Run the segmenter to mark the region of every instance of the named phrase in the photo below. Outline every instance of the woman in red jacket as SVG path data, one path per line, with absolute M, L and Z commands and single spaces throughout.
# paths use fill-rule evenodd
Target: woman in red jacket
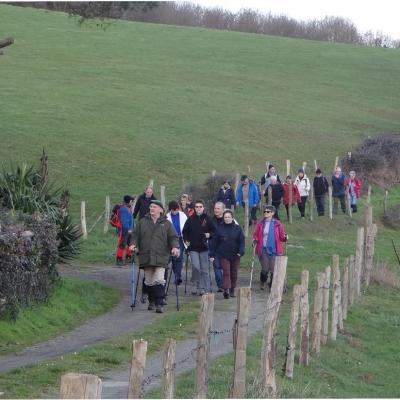
M 357 212 L 357 199 L 361 197 L 361 191 L 362 185 L 361 181 L 356 175 L 355 171 L 350 171 L 349 176 L 349 178 L 346 178 L 344 183 L 348 197 L 353 213 Z
M 287 242 L 287 236 L 284 231 L 284 227 L 280 221 L 274 218 L 275 210 L 276 210 L 274 206 L 266 205 L 264 211 L 264 218 L 260 221 L 257 224 L 253 234 L 253 246 L 255 246 L 255 252 L 259 258 L 262 269 L 260 275 L 260 289 L 264 289 L 265 284 L 268 278 L 268 274 L 270 274 L 269 288 L 271 288 L 273 277 L 276 256 L 282 255 L 282 247 L 281 242 Z
M 296 204 L 297 201 L 297 204 L 301 203 L 301 199 L 299 191 L 297 186 L 293 184 L 292 179 L 290 175 L 288 175 L 284 184 L 283 185 L 284 190 L 283 199 L 283 204 L 285 205 L 288 221 L 289 219 L 289 204 L 290 186 L 292 186 L 292 206 Z

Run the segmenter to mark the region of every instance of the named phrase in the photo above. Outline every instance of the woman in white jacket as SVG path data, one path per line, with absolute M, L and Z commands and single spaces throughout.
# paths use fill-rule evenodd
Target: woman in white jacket
M 311 186 L 310 181 L 304 172 L 304 171 L 301 167 L 298 171 L 298 174 L 296 178 L 294 183 L 297 187 L 298 188 L 301 199 L 301 203 L 298 203 L 298 206 L 300 213 L 301 218 L 305 219 L 305 207 Z

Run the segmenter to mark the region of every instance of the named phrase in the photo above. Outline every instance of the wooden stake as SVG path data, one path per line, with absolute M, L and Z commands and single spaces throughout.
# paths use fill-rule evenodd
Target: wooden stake
M 314 219 L 314 194 L 313 185 L 311 185 L 308 199 L 309 206 L 309 215 L 310 221 L 313 221 Z
M 325 278 L 323 286 L 322 314 L 321 337 L 321 343 L 326 344 L 328 340 L 329 326 L 329 305 L 330 283 L 331 269 L 329 265 L 325 270 Z
M 288 339 L 286 351 L 285 374 L 285 376 L 289 378 L 293 378 L 294 359 L 295 355 L 296 343 L 296 331 L 299 314 L 300 298 L 302 290 L 302 285 L 294 285 L 293 292 L 293 299 L 290 316 L 288 335 Z
M 264 324 L 264 332 L 261 359 L 261 371 L 262 387 L 266 395 L 271 396 L 275 396 L 276 392 L 276 381 L 275 377 L 276 359 L 276 333 L 279 311 L 282 300 L 283 289 L 286 275 L 287 261 L 287 256 L 277 256 L 276 260 L 274 278 L 272 282 L 271 291 L 267 301 L 267 303 Z
M 346 258 L 345 261 L 343 274 L 342 289 L 342 312 L 343 320 L 347 320 L 347 316 L 349 289 L 349 265 L 350 263 L 349 258 Z
M 171 399 L 175 398 L 175 364 L 176 342 L 174 339 L 169 338 L 166 342 L 164 349 L 164 356 L 163 363 L 164 367 L 163 384 L 163 399 Z
M 270 184 L 267 189 L 268 193 L 268 205 L 272 205 L 272 187 Z
M 366 203 L 369 204 L 367 205 L 371 204 L 371 186 L 369 183 L 368 188 Z
M 154 179 L 150 179 L 149 182 L 148 187 L 153 188 L 154 188 Z
M 102 381 L 98 376 L 89 374 L 67 373 L 62 376 L 61 378 L 60 399 L 101 399 L 102 391 Z
M 368 227 L 366 243 L 365 248 L 365 285 L 368 287 L 370 283 L 370 280 L 373 268 L 373 263 L 375 238 L 377 233 L 377 224 L 373 224 Z
M 161 185 L 160 188 L 160 198 L 162 205 L 163 203 L 164 209 L 166 205 L 166 201 L 165 190 L 166 189 L 165 185 Z
M 289 202 L 288 206 L 289 222 L 291 225 L 293 222 L 292 211 L 293 193 L 293 184 L 291 179 L 291 183 L 289 185 Z
M 208 369 L 209 343 L 210 339 L 209 334 L 212 324 L 214 304 L 214 294 L 204 294 L 201 299 L 201 311 L 200 315 L 198 340 L 197 355 L 195 377 L 195 386 L 193 398 L 198 399 L 202 399 L 207 398 L 208 384 Z
M 355 294 L 355 278 L 356 280 L 355 273 L 355 259 L 354 255 L 350 255 L 349 260 L 349 287 L 348 300 L 348 304 L 350 305 L 354 304 Z
M 82 239 L 86 240 L 88 236 L 87 232 L 86 217 L 85 201 L 82 201 L 81 204 L 81 227 Z
M 248 199 L 244 200 L 245 205 L 244 222 L 244 236 L 247 237 L 248 237 L 249 231 L 249 206 Z
M 212 170 L 211 174 L 213 178 L 214 177 L 216 176 L 216 170 Z
M 321 336 L 322 316 L 322 298 L 323 286 L 325 279 L 325 274 L 322 272 L 318 272 L 316 275 L 314 302 L 313 328 L 312 337 L 312 343 L 311 350 L 318 356 L 320 353 Z
M 384 201 L 384 206 L 383 208 L 385 218 L 387 215 L 387 208 L 388 194 L 388 190 L 385 190 Z
M 110 212 L 110 197 L 108 196 L 106 196 L 105 205 L 105 213 L 104 224 L 103 233 L 105 234 L 107 233 L 109 228 Z
M 337 155 L 335 159 L 335 164 L 333 170 L 334 172 L 335 170 L 338 165 L 339 161 L 339 157 Z
M 309 361 L 309 312 L 308 289 L 309 275 L 309 271 L 303 270 L 301 276 L 301 286 L 302 290 L 300 300 L 300 314 L 301 326 L 300 345 L 300 349 L 299 364 L 302 365 L 307 366 Z
M 306 172 L 307 162 L 305 161 L 304 160 L 302 164 L 302 168 L 304 172 L 305 174 Z
M 332 300 L 332 309 L 331 332 L 331 340 L 336 341 L 338 324 L 339 324 L 339 318 L 340 296 L 340 290 L 339 292 L 340 284 L 339 255 L 332 255 L 332 262 L 333 277 Z
M 328 188 L 328 192 L 329 208 L 329 217 L 332 221 L 333 217 L 333 213 L 332 196 L 332 188 L 330 185 Z
M 147 341 L 141 340 L 133 340 L 132 345 L 132 357 L 128 387 L 128 399 L 139 399 L 141 396 L 141 390 L 143 379 L 145 366 L 146 362 L 147 346 Z
M 290 160 L 287 159 L 286 162 L 286 166 L 287 170 L 286 175 L 291 175 L 291 164 Z
M 318 168 L 317 160 L 314 160 L 315 172 Z
M 237 193 L 238 188 L 240 181 L 240 174 L 238 173 L 236 173 L 235 182 L 235 196 Z
M 357 230 L 357 237 L 355 257 L 354 273 L 355 283 L 354 288 L 355 286 L 355 297 L 359 297 L 361 293 L 361 279 L 363 266 L 364 256 L 364 227 L 359 227 Z
M 251 290 L 249 287 L 239 288 L 237 307 L 238 311 L 237 320 L 237 332 L 235 346 L 234 374 L 231 398 L 244 398 L 246 393 L 246 388 L 245 384 L 246 380 L 246 357 L 247 339 L 248 325 L 251 302 Z

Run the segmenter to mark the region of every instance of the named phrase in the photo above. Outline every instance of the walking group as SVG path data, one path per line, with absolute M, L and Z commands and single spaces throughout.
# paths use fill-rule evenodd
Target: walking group
M 258 257 L 261 266 L 260 279 L 260 290 L 272 284 L 276 257 L 282 255 L 282 242 L 287 242 L 288 238 L 280 220 L 279 209 L 282 202 L 289 217 L 289 203 L 298 204 L 301 219 L 305 217 L 305 208 L 311 184 L 303 169 L 299 169 L 295 181 L 289 174 L 283 183 L 274 166 L 269 165 L 265 174 L 261 177 L 259 185 L 247 176 L 243 175 L 235 193 L 229 181 L 225 180 L 215 197 L 213 216 L 208 215 L 205 208 L 205 202 L 199 199 L 192 203 L 189 194 L 182 194 L 179 201 L 170 201 L 166 211 L 162 202 L 155 198 L 152 187 L 147 187 L 134 203 L 134 197 L 128 195 L 124 196 L 122 204 L 115 207 L 110 222 L 116 227 L 118 238 L 116 253 L 116 264 L 131 263 L 134 252 L 138 253 L 138 266 L 145 271 L 142 286 L 142 302 L 148 301 L 148 308 L 162 314 L 166 295 L 168 269 L 172 268 L 176 288 L 183 283 L 182 273 L 185 253 L 186 261 L 185 290 L 187 282 L 187 266 L 189 258 L 191 266 L 190 289 L 192 295 L 200 295 L 216 290 L 226 299 L 235 297 L 240 261 L 245 252 L 245 238 L 242 228 L 234 218 L 235 207 L 249 205 L 249 224 L 253 226 L 252 242 L 254 255 Z M 347 179 L 338 166 L 332 177 L 333 197 L 337 199 L 335 213 L 339 203 L 344 213 L 346 209 L 345 195 L 349 197 L 353 212 L 357 212 L 357 200 L 361 192 L 361 182 L 352 170 Z M 322 174 L 321 170 L 317 168 L 313 183 L 318 215 L 324 216 L 325 195 L 328 190 L 328 181 Z M 262 219 L 257 220 L 257 211 L 260 207 L 261 193 L 265 196 Z

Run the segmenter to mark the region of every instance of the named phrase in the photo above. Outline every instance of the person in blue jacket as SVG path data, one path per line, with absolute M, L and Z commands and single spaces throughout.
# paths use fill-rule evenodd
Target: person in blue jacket
M 345 198 L 346 194 L 345 181 L 345 176 L 342 172 L 340 167 L 337 166 L 333 175 L 332 176 L 332 186 L 333 208 L 333 213 L 337 215 L 338 207 L 338 202 L 340 201 L 342 211 L 346 214 L 346 203 Z
M 123 265 L 123 258 L 126 253 L 126 262 L 130 262 L 132 258 L 132 252 L 129 247 L 130 247 L 131 236 L 134 226 L 134 222 L 132 212 L 132 208 L 134 197 L 127 195 L 123 197 L 123 202 L 119 208 L 118 212 L 119 222 L 117 228 L 116 226 L 118 238 L 116 253 L 116 265 Z
M 240 184 L 237 189 L 236 195 L 236 199 L 237 205 L 241 204 L 244 209 L 246 200 L 248 200 L 249 209 L 250 213 L 249 218 L 249 225 L 256 224 L 257 220 L 257 210 L 259 206 L 260 200 L 260 195 L 258 185 L 246 175 L 242 175 Z

